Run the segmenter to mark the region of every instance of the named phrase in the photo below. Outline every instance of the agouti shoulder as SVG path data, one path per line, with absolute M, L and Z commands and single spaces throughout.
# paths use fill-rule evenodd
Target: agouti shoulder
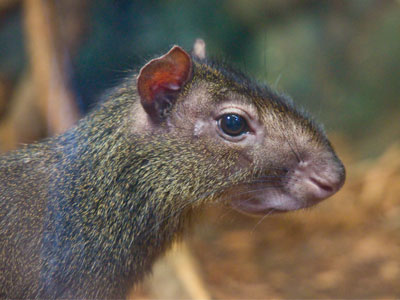
M 210 203 L 222 203 L 244 212 L 259 215 L 299 209 L 313 205 L 335 193 L 344 183 L 344 168 L 322 130 L 311 119 L 295 108 L 292 101 L 249 79 L 245 75 L 209 61 L 205 56 L 204 42 L 197 41 L 192 56 L 176 45 L 166 54 L 147 63 L 137 75 L 132 75 L 110 93 L 106 101 L 66 133 L 0 157 L 0 297 L 11 298 L 124 298 L 129 287 L 149 272 L 155 259 L 164 252 L 189 224 L 192 216 L 198 213 L 201 207 Z

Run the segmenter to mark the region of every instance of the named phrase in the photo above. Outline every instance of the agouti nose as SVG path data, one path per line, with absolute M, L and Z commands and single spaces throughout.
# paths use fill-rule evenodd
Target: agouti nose
M 328 164 L 324 163 L 322 166 L 320 164 L 311 162 L 300 162 L 294 173 L 295 177 L 302 182 L 303 186 L 302 191 L 303 197 L 309 200 L 322 200 L 331 196 L 337 192 L 343 185 L 345 180 L 345 169 L 341 162 L 335 159 Z
M 332 180 L 333 179 L 322 178 L 315 174 L 311 175 L 308 179 L 309 182 L 306 184 L 310 185 L 310 190 L 313 186 L 314 191 L 313 194 L 314 195 L 316 199 L 324 199 L 332 195 L 338 191 L 342 185 L 344 180 L 340 179 L 336 179 Z

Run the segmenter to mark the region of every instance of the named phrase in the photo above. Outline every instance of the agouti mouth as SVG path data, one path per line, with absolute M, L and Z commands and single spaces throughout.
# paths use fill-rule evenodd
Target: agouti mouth
M 241 198 L 240 193 L 231 197 L 230 205 L 236 210 L 242 213 L 253 215 L 263 215 L 279 213 L 283 213 L 295 210 L 303 209 L 314 205 L 321 201 L 319 200 L 299 199 L 279 187 L 275 187 L 267 186 L 269 187 L 260 188 L 255 192 L 249 191 L 248 195 Z M 246 192 L 242 192 L 243 195 Z
M 264 215 L 268 214 L 281 213 L 300 208 L 292 205 L 282 205 L 290 199 L 290 203 L 295 202 L 293 198 L 286 193 L 282 187 L 282 180 L 277 179 L 273 180 L 268 180 L 268 183 L 263 183 L 261 178 L 259 182 L 243 184 L 231 189 L 228 193 L 226 198 L 229 202 L 230 206 L 239 212 L 252 215 Z
M 230 205 L 235 209 L 246 214 L 261 215 L 284 212 L 306 208 L 314 205 L 331 196 L 339 190 L 343 184 L 344 178 L 342 169 L 333 167 L 325 168 L 319 168 L 311 161 L 301 161 L 294 168 L 282 175 L 270 176 L 265 176 L 233 188 L 229 193 L 230 201 Z
M 333 189 L 330 185 L 324 183 L 319 180 L 318 180 L 313 177 L 311 177 L 308 179 L 321 189 L 327 192 L 328 193 L 333 193 L 334 190 Z

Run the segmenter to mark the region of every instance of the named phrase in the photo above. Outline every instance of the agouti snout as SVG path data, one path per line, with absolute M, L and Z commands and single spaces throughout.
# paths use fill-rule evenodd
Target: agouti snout
M 344 168 L 320 127 L 297 109 L 290 99 L 254 82 L 241 73 L 206 59 L 204 42 L 197 40 L 192 56 L 176 45 L 168 53 L 147 63 L 138 74 L 128 78 L 110 94 L 105 102 L 65 134 L 11 153 L 0 158 L 0 295 L 9 298 L 123 298 L 131 284 L 138 281 L 150 270 L 153 263 L 183 231 L 198 208 L 207 203 L 223 202 L 245 213 L 264 214 L 300 209 L 313 205 L 337 192 L 343 184 L 345 176 Z

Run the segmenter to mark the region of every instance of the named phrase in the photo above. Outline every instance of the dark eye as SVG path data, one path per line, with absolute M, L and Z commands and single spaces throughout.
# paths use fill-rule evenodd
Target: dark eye
M 249 131 L 247 123 L 245 119 L 239 115 L 235 114 L 224 114 L 218 121 L 220 127 L 223 132 L 228 135 L 234 137 L 239 136 Z

